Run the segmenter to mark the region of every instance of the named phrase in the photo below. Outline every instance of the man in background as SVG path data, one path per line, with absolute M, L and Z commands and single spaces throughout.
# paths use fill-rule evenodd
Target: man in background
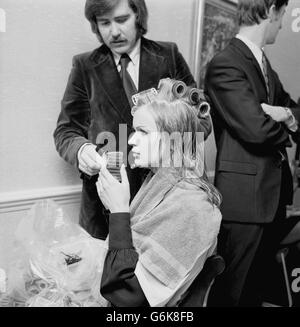
M 121 140 L 123 145 L 127 145 L 128 136 L 132 132 L 131 95 L 157 86 L 160 79 L 168 77 L 184 81 L 187 85 L 195 86 L 196 84 L 183 57 L 174 43 L 162 42 L 155 42 L 142 37 L 147 31 L 148 12 L 144 0 L 86 0 L 85 15 L 91 25 L 92 30 L 96 35 L 102 45 L 94 51 L 78 55 L 73 58 L 73 67 L 70 75 L 62 102 L 62 106 L 54 136 L 56 148 L 62 158 L 79 169 L 82 173 L 83 186 L 79 222 L 93 237 L 105 239 L 108 232 L 107 215 L 98 197 L 96 187 L 100 165 L 100 155 L 95 151 L 105 144 L 99 136 L 104 132 L 112 133 L 115 137 L 116 147 L 113 151 L 125 151 L 119 141 L 119 129 L 121 124 L 127 126 L 127 134 L 123 135 Z M 143 173 L 137 169 L 132 170 L 127 166 L 127 172 L 131 188 L 131 197 L 133 197 L 141 185 Z M 209 118 L 203 120 L 203 130 L 207 137 L 211 127 Z
M 269 261 L 275 254 L 276 248 L 288 231 L 286 221 L 286 205 L 292 203 L 293 193 L 293 184 L 286 149 L 291 146 L 290 136 L 297 140 L 299 135 L 298 124 L 300 117 L 300 109 L 285 91 L 278 76 L 272 68 L 264 52 L 265 45 L 274 43 L 281 27 L 288 0 L 239 0 L 238 7 L 239 32 L 226 48 L 214 57 L 208 68 L 205 81 L 205 91 L 212 101 L 212 113 L 217 149 L 215 184 L 224 198 L 221 207 L 223 219 L 219 236 L 218 251 L 224 258 L 226 263 L 226 270 L 216 281 L 212 288 L 208 303 L 212 306 L 260 306 L 262 302 L 263 284 L 267 279 Z

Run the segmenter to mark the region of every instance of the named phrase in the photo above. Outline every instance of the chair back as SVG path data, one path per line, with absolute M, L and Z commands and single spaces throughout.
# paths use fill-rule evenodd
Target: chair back
M 179 305 L 179 307 L 202 307 L 206 306 L 206 300 L 211 286 L 215 278 L 223 272 L 225 268 L 225 263 L 223 258 L 219 254 L 214 254 L 206 259 L 203 268 L 189 287 L 186 293 L 186 296 L 184 296 Z

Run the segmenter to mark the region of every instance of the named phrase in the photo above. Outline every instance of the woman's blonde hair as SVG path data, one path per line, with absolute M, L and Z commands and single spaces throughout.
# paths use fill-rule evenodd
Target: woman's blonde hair
M 205 99 L 199 97 L 199 101 L 192 102 L 189 96 L 192 91 L 200 90 L 188 88 L 183 82 L 177 83 L 181 87 L 176 89 L 176 81 L 167 79 L 160 82 L 158 92 L 153 96 L 146 96 L 140 97 L 132 111 L 133 115 L 140 107 L 145 107 L 152 113 L 157 126 L 158 131 L 162 133 L 162 145 L 165 142 L 164 135 L 177 135 L 181 137 L 182 142 L 178 142 L 171 138 L 170 149 L 172 153 L 173 165 L 175 160 L 180 160 L 181 164 L 173 166 L 180 176 L 192 184 L 196 185 L 207 193 L 209 201 L 215 205 L 219 206 L 221 202 L 221 195 L 213 185 L 209 182 L 205 172 L 204 163 L 204 135 L 201 123 L 201 115 L 200 103 L 204 103 Z

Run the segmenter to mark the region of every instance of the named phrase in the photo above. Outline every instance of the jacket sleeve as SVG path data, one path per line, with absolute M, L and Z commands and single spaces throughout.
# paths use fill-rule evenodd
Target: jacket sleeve
M 197 85 L 194 79 L 186 62 L 181 53 L 180 53 L 176 44 L 174 44 L 173 55 L 173 61 L 175 64 L 175 68 L 174 66 L 175 75 L 172 77 L 175 79 L 180 80 L 184 82 L 189 86 L 193 87 L 197 87 Z M 212 125 L 211 120 L 209 116 L 201 118 L 201 124 L 202 130 L 204 134 L 205 141 L 210 134 L 212 130 Z
M 85 87 L 82 73 L 79 61 L 76 56 L 73 59 L 73 66 L 69 77 L 64 95 L 61 104 L 61 111 L 58 119 L 56 128 L 53 134 L 56 148 L 61 157 L 69 163 L 73 165 L 77 166 L 77 152 L 83 144 L 88 142 L 88 130 L 90 122 L 90 107 L 88 98 Z
M 120 307 L 127 307 L 150 306 L 145 296 L 137 278 L 134 272 L 138 261 L 138 255 L 134 248 L 133 248 L 130 224 L 130 213 L 115 213 L 110 215 L 109 224 L 109 249 L 105 260 L 103 272 L 100 289 L 102 296 L 108 300 L 113 306 Z
M 300 115 L 300 104 L 297 104 L 284 89 L 284 88 L 279 78 L 277 72 L 273 71 L 274 76 L 276 80 L 277 90 L 278 88 L 278 94 L 276 94 L 276 98 L 277 102 L 276 105 L 289 108 L 292 112 L 294 116 L 298 123 L 298 129 L 294 132 L 288 130 L 292 137 L 295 142 L 298 143 L 300 142 L 300 133 L 299 129 Z
M 239 139 L 244 142 L 259 145 L 267 145 L 282 148 L 289 141 L 289 136 L 283 124 L 276 122 L 269 116 L 265 114 L 249 82 L 246 78 L 245 73 L 238 67 L 227 59 L 216 57 L 210 64 L 208 68 L 205 80 L 205 84 L 206 92 L 210 98 L 213 108 L 222 119 L 238 140 Z

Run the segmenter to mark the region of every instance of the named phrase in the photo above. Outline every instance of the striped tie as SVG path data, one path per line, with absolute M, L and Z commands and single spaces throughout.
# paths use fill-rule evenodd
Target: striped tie
M 267 59 L 265 53 L 263 52 L 262 60 L 263 72 L 264 77 L 266 86 L 267 94 L 267 98 L 269 104 L 270 101 L 270 96 L 269 81 L 268 72 Z

